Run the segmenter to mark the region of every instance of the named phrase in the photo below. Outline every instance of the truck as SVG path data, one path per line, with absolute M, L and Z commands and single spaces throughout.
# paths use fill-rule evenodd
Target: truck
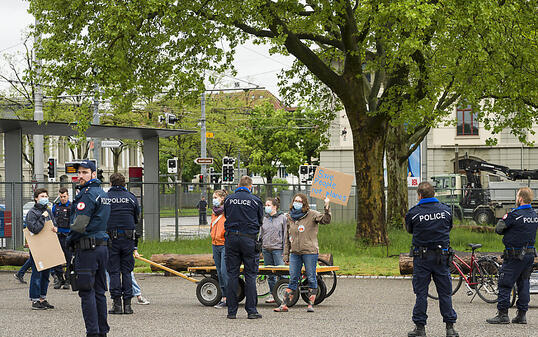
M 527 186 L 534 190 L 534 195 L 538 195 L 538 170 L 514 169 L 480 160 L 469 158 L 459 159 L 459 171 L 464 173 L 431 176 L 436 192 L 436 196 L 442 202 L 453 207 L 454 217 L 458 219 L 472 219 L 479 225 L 494 224 L 507 213 L 515 207 L 517 189 Z M 482 185 L 483 177 L 487 182 L 487 186 Z M 538 203 L 534 203 L 532 207 L 538 207 Z M 489 173 L 484 178 L 482 173 Z

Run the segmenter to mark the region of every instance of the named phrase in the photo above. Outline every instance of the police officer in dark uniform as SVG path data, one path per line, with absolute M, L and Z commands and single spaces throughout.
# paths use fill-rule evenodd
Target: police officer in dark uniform
M 259 257 L 261 250 L 261 246 L 258 248 L 256 244 L 259 231 L 263 221 L 264 212 L 262 201 L 256 196 L 251 193 L 252 187 L 252 179 L 247 176 L 243 176 L 240 180 L 239 186 L 234 193 L 226 197 L 224 204 L 224 215 L 226 219 L 224 226 L 226 239 L 225 244 L 225 255 L 226 267 L 228 275 L 227 296 L 228 313 L 227 318 L 231 319 L 235 319 L 238 308 L 237 295 L 238 281 L 241 263 L 244 265 L 245 288 L 246 302 L 245 307 L 249 319 L 257 319 L 262 317 L 257 311 L 256 307 L 257 303 L 256 278 L 258 273 Z
M 58 290 L 61 286 L 64 289 L 69 289 L 69 285 L 67 281 L 72 255 L 70 250 L 66 243 L 70 228 L 71 204 L 69 200 L 69 194 L 67 188 L 61 187 L 59 190 L 59 201 L 53 205 L 52 211 L 57 227 L 58 231 L 57 233 L 60 244 L 64 253 L 67 265 L 66 270 L 64 274 L 63 266 L 57 266 L 54 270 L 54 288 Z
M 67 241 L 68 245 L 74 249 L 74 268 L 76 275 L 74 285 L 78 290 L 81 302 L 83 317 L 85 322 L 87 337 L 106 336 L 109 331 L 109 326 L 107 322 L 107 309 L 105 292 L 107 288 L 106 283 L 106 269 L 108 258 L 108 250 L 107 246 L 109 237 L 106 232 L 107 223 L 110 215 L 110 206 L 102 201 L 107 195 L 100 186 L 100 180 L 96 179 L 96 167 L 92 161 L 85 160 L 75 165 L 78 171 L 78 193 L 73 200 L 70 231 Z
M 419 203 L 408 211 L 405 217 L 406 230 L 412 234 L 413 276 L 412 284 L 416 299 L 412 318 L 416 328 L 408 333 L 408 337 L 426 336 L 425 329 L 427 317 L 427 295 L 429 284 L 432 277 L 437 289 L 441 314 L 446 325 L 446 337 L 459 337 L 453 326 L 457 319 L 457 315 L 453 308 L 451 299 L 452 289 L 451 277 L 449 268 L 450 242 L 449 234 L 453 224 L 452 215 L 448 206 L 439 202 L 434 196 L 435 194 L 433 186 L 426 181 L 419 184 L 417 192 Z
M 135 231 L 140 212 L 137 198 L 125 188 L 125 177 L 120 173 L 115 173 L 110 176 L 110 182 L 112 186 L 107 194 L 107 201 L 110 205 L 111 211 L 110 217 L 108 221 L 107 232 L 111 241 L 109 252 L 108 271 L 110 278 L 110 292 L 113 302 L 113 306 L 109 313 L 112 314 L 132 314 L 131 300 L 133 296 L 131 271 L 132 272 L 134 268 L 134 258 L 133 254 L 135 246 Z M 123 309 L 122 306 L 122 297 L 123 299 Z
M 517 310 L 517 315 L 512 321 L 512 323 L 523 324 L 527 324 L 526 315 L 530 298 L 530 276 L 533 269 L 534 257 L 536 256 L 535 243 L 536 235 L 538 224 L 538 215 L 532 208 L 531 203 L 533 199 L 533 192 L 529 187 L 520 188 L 516 197 L 516 204 L 517 208 L 503 217 L 497 224 L 495 230 L 500 235 L 504 235 L 502 242 L 505 246 L 505 250 L 503 254 L 503 263 L 499 273 L 499 278 L 498 283 L 499 289 L 497 307 L 498 311 L 496 316 L 485 321 L 491 324 L 509 324 L 508 309 L 510 305 L 510 296 L 511 290 L 516 283 L 518 291 Z

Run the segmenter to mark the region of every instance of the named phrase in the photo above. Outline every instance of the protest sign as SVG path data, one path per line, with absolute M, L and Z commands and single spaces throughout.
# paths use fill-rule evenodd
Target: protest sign
M 317 168 L 312 182 L 310 196 L 316 198 L 324 200 L 327 196 L 333 203 L 344 205 L 347 205 L 354 177 L 351 175 L 324 168 L 318 166 Z
M 26 227 L 23 232 L 38 271 L 44 270 L 67 263 L 56 233 L 52 231 L 53 224 L 50 220 L 45 222 L 43 229 L 37 234 L 32 233 Z

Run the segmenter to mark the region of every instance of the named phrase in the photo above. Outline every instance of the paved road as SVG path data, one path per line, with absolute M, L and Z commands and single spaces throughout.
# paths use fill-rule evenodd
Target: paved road
M 274 313 L 271 306 L 264 303 L 259 305 L 259 310 L 264 318 L 260 320 L 248 320 L 242 306 L 236 320 L 225 319 L 226 310 L 203 306 L 196 300 L 194 284 L 180 278 L 151 275 L 136 275 L 144 294 L 152 303 L 147 306 L 134 305 L 135 315 L 109 316 L 110 337 L 157 336 L 209 336 L 213 335 L 272 336 L 407 336 L 407 332 L 412 326 L 410 316 L 414 300 L 410 280 L 378 279 L 340 279 L 336 292 L 316 308 L 316 313 L 307 313 L 305 303 L 301 300 L 287 313 Z M 85 336 L 78 295 L 68 290 L 49 289 L 49 300 L 57 309 L 44 311 L 31 311 L 28 299 L 28 287 L 17 282 L 9 272 L 0 272 L 0 337 L 21 336 Z M 494 326 L 485 324 L 484 320 L 495 313 L 495 306 L 483 302 L 476 297 L 472 304 L 461 290 L 454 298 L 455 308 L 459 317 L 457 326 L 461 336 L 487 337 L 498 336 L 514 337 L 537 336 L 538 324 L 538 295 L 531 296 L 531 308 L 528 314 L 529 325 L 523 326 L 518 325 Z M 444 336 L 444 327 L 436 302 L 430 301 L 430 319 L 427 328 L 428 336 Z M 512 309 L 510 315 L 515 315 Z

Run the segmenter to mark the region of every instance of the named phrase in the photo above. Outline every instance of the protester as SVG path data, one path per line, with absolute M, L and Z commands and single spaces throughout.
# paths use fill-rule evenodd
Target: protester
M 284 250 L 284 261 L 289 262 L 290 276 L 289 284 L 284 294 L 284 300 L 280 306 L 274 309 L 275 312 L 287 312 L 291 301 L 296 292 L 300 278 L 302 266 L 304 265 L 309 287 L 307 312 L 314 312 L 313 307 L 318 289 L 316 274 L 316 270 L 319 252 L 317 236 L 319 224 L 329 224 L 331 220 L 330 203 L 328 198 L 325 199 L 323 214 L 317 211 L 310 209 L 306 194 L 299 193 L 294 196 L 287 219 L 287 235 Z
M 26 284 L 28 283 L 24 280 L 24 276 L 25 274 L 31 266 L 31 258 L 28 258 L 24 264 L 21 267 L 14 275 L 14 277 L 21 283 Z
M 52 309 L 55 307 L 46 300 L 47 291 L 49 283 L 49 279 L 50 269 L 38 271 L 30 249 L 30 256 L 32 271 L 29 290 L 29 295 L 32 302 L 32 310 L 39 310 Z M 25 222 L 28 230 L 34 234 L 40 233 L 43 229 L 46 221 L 52 221 L 54 224 L 54 219 L 49 211 L 48 207 L 49 199 L 47 190 L 43 188 L 37 188 L 34 192 L 35 205 L 27 213 Z M 52 231 L 57 232 L 57 228 L 52 226 Z
M 283 256 L 283 252 L 286 236 L 287 220 L 285 215 L 279 210 L 280 200 L 277 196 L 276 198 L 268 198 L 265 203 L 264 211 L 265 215 L 261 229 L 261 235 L 263 243 L 262 250 L 264 261 L 264 265 L 269 266 L 267 265 L 273 266 L 284 265 Z M 277 279 L 276 275 L 272 274 L 268 276 L 268 282 L 271 294 Z M 264 302 L 269 303 L 275 303 L 275 299 L 271 296 Z
M 226 307 L 226 288 L 228 279 L 227 275 L 225 257 L 225 232 L 224 225 L 225 221 L 224 212 L 224 201 L 227 195 L 226 190 L 216 190 L 213 194 L 213 211 L 211 217 L 211 227 L 210 231 L 212 240 L 213 257 L 217 272 L 219 284 L 223 295 L 221 301 L 215 305 L 215 308 L 222 308 Z

